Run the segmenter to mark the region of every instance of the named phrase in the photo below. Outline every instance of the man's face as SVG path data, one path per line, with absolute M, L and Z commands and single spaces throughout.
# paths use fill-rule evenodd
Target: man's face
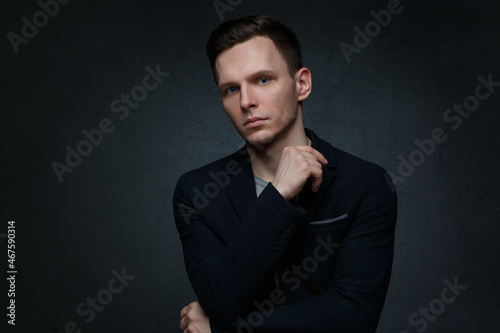
M 215 64 L 218 77 L 218 87 L 221 94 L 224 109 L 238 132 L 251 146 L 257 147 L 266 146 L 278 139 L 284 138 L 297 123 L 299 112 L 299 101 L 303 99 L 299 94 L 300 85 L 296 79 L 291 77 L 286 62 L 270 38 L 257 36 L 245 42 L 237 44 L 221 53 L 217 58 Z

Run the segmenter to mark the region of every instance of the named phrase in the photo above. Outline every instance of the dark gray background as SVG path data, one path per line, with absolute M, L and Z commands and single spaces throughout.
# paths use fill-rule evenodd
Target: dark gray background
M 73 1 L 59 7 L 59 11 L 16 55 L 6 36 L 10 31 L 20 35 L 23 15 L 30 19 L 41 8 L 36 1 L 4 1 L 0 7 L 2 39 L 1 46 L 2 203 L 0 213 L 1 275 L 5 275 L 7 220 L 17 220 L 17 324 L 13 332 L 62 332 L 68 321 L 75 321 L 84 332 L 178 332 L 179 309 L 195 299 L 183 266 L 181 245 L 173 222 L 171 200 L 176 181 L 182 173 L 233 152 L 242 141 L 223 112 L 203 49 L 209 34 L 221 21 L 210 1 Z M 355 25 L 362 28 L 372 17 L 369 11 L 385 9 L 388 1 L 243 1 L 222 19 L 263 13 L 278 17 L 295 31 L 302 44 L 304 63 L 313 73 L 313 92 L 305 104 L 305 124 L 334 145 L 378 164 L 397 175 L 400 155 L 407 158 L 417 147 L 413 141 L 427 139 L 434 128 L 442 128 L 449 137 L 403 182 L 398 183 L 399 207 L 393 275 L 378 332 L 415 332 L 408 317 L 440 296 L 446 279 L 468 286 L 466 290 L 425 328 L 425 332 L 494 332 L 500 325 L 498 248 L 500 195 L 499 158 L 500 87 L 455 131 L 442 118 L 444 111 L 474 93 L 480 75 L 500 82 L 499 9 L 498 1 L 401 1 L 404 11 L 392 17 L 392 21 L 348 64 L 339 47 L 340 42 L 353 43 Z M 110 118 L 116 127 L 60 184 L 51 167 L 53 161 L 64 163 L 66 144 L 74 148 L 83 137 L 81 130 L 96 128 L 101 119 Z M 122 122 L 110 108 L 111 102 L 142 82 L 146 66 L 156 67 L 171 74 Z M 112 269 L 122 270 L 136 277 L 88 324 L 75 312 L 76 306 L 108 286 Z M 6 323 L 7 285 L 2 277 L 2 324 Z

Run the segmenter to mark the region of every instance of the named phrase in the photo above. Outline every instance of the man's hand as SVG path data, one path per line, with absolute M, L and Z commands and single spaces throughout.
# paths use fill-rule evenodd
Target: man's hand
M 286 200 L 294 199 L 300 192 L 309 178 L 312 177 L 312 191 L 316 192 L 319 188 L 322 182 L 322 165 L 326 165 L 328 162 L 324 156 L 320 152 L 309 146 L 289 146 L 284 148 L 282 154 L 275 177 L 272 182 L 274 186 Z
M 209 319 L 200 305 L 199 302 L 196 301 L 191 303 L 187 306 L 182 309 L 180 313 L 181 320 L 179 326 L 183 333 L 211 333 Z

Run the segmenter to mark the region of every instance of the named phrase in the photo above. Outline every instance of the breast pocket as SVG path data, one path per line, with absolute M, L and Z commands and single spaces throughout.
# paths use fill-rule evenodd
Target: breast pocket
M 321 293 L 330 288 L 333 282 L 334 272 L 338 249 L 342 246 L 342 243 L 350 227 L 349 215 L 346 213 L 324 219 L 311 221 L 307 226 L 301 248 L 300 254 L 296 259 L 296 265 L 302 266 L 309 276 L 301 286 L 302 292 L 312 295 L 316 295 Z
M 339 216 L 321 220 L 311 221 L 308 226 L 308 229 L 318 229 L 329 228 L 342 225 L 343 224 L 348 222 L 348 214 L 346 213 L 344 214 Z

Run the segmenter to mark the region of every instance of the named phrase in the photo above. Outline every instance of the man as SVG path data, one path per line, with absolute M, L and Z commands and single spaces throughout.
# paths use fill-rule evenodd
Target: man
M 242 150 L 184 175 L 179 179 L 173 200 L 176 225 L 182 241 L 187 272 L 198 299 L 181 310 L 180 328 L 185 332 L 375 332 L 382 309 L 391 273 L 397 205 L 396 194 L 385 171 L 380 167 L 332 147 L 303 126 L 302 104 L 311 92 L 311 72 L 302 65 L 299 41 L 291 31 L 277 20 L 264 16 L 251 16 L 224 23 L 211 34 L 207 49 L 215 80 L 221 95 L 224 110 L 246 143 Z

